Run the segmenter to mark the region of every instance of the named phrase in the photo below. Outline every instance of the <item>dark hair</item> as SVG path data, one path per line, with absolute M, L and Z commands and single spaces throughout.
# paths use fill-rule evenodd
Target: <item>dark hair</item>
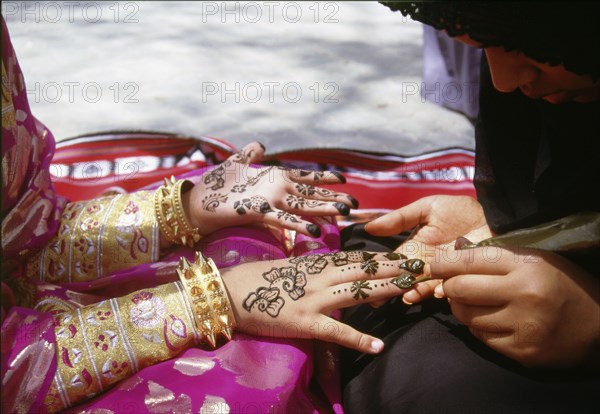
M 423 2 L 380 2 L 394 11 L 399 11 L 404 15 L 440 30 L 444 30 L 451 36 L 467 35 L 484 46 L 503 46 L 507 51 L 518 50 L 538 62 L 553 65 L 563 65 L 568 70 L 581 75 L 591 75 L 594 80 L 600 79 L 600 2 L 516 2 L 462 1 L 427 1 Z

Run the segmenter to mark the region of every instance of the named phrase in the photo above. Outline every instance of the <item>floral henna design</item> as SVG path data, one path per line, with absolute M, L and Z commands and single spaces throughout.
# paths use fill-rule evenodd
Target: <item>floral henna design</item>
M 311 196 L 315 194 L 317 189 L 313 186 L 305 184 L 296 184 L 296 189 L 301 195 L 306 196 Z
M 222 203 L 226 202 L 229 196 L 218 193 L 214 194 L 211 194 L 205 197 L 204 198 L 201 203 L 204 210 L 211 212 L 215 212 L 216 208 Z
M 221 165 L 205 175 L 202 182 L 212 190 L 217 190 L 224 187 L 225 183 L 224 175 L 225 171 L 225 168 L 232 164 L 230 161 L 224 161 Z
M 234 203 L 233 207 L 238 214 L 242 215 L 246 214 L 246 211 L 251 209 L 252 203 L 250 199 L 246 198 L 246 199 L 239 200 Z
M 369 259 L 363 262 L 362 262 L 360 266 L 362 270 L 366 273 L 371 275 L 375 275 L 377 272 L 379 267 L 379 263 L 373 259 Z
M 319 255 L 301 256 L 290 259 L 290 262 L 296 264 L 298 269 L 305 268 L 307 273 L 312 274 L 320 274 L 323 270 L 329 263 L 328 259 L 332 256 L 329 254 L 322 254 L 324 255 Z
M 253 197 L 240 200 L 236 201 L 233 206 L 236 212 L 240 215 L 246 214 L 247 210 L 253 210 L 261 214 L 265 214 L 272 211 L 271 207 L 266 198 L 261 196 L 253 196 Z
M 288 195 L 286 198 L 286 202 L 288 206 L 297 209 L 302 208 L 304 207 L 306 203 L 306 199 L 293 195 Z
M 244 309 L 249 312 L 255 307 L 261 312 L 265 312 L 274 318 L 278 316 L 281 309 L 285 304 L 284 299 L 279 296 L 280 292 L 278 288 L 270 288 L 260 287 L 248 295 L 242 304 Z
M 244 184 L 240 185 L 234 185 L 231 191 L 233 193 L 242 193 L 246 191 L 246 187 L 248 187 Z
M 263 274 L 263 278 L 270 283 L 269 287 L 260 287 L 248 295 L 242 304 L 244 309 L 249 312 L 256 307 L 259 311 L 268 313 L 272 317 L 277 317 L 285 304 L 285 300 L 280 295 L 282 290 L 288 293 L 289 297 L 295 301 L 304 296 L 305 292 L 304 288 L 307 284 L 306 275 L 294 267 L 284 267 L 280 268 L 273 268 L 269 271 Z
M 365 299 L 369 297 L 370 295 L 364 290 L 372 290 L 372 288 L 369 283 L 369 281 L 356 281 L 352 283 L 351 288 L 351 292 L 353 292 L 354 293 L 353 298 L 356 300 Z
M 294 301 L 305 295 L 304 287 L 306 286 L 307 282 L 306 275 L 295 267 L 285 267 L 281 268 L 272 268 L 270 271 L 263 274 L 264 279 L 270 282 L 270 288 L 277 287 L 287 292 Z

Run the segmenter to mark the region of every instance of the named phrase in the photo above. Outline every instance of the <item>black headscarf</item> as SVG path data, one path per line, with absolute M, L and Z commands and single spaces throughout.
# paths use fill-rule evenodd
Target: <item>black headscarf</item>
M 486 47 L 491 46 L 503 46 L 507 51 L 518 50 L 538 62 L 554 65 L 564 65 L 568 70 L 581 75 L 591 75 L 594 80 L 600 79 L 600 2 L 521 2 L 457 1 L 428 1 L 424 2 L 380 2 L 394 11 L 399 11 L 404 15 L 440 30 L 445 30 L 452 37 L 466 34 Z

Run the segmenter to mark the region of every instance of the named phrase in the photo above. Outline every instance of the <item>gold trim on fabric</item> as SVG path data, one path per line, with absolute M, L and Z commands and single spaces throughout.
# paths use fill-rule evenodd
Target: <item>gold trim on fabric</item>
M 108 300 L 71 312 L 57 316 L 55 330 L 58 364 L 54 387 L 46 400 L 54 406 L 58 406 L 58 397 L 62 389 L 65 395 L 59 401 L 73 405 L 100 393 L 145 367 L 174 357 L 195 342 L 195 334 L 187 303 L 183 300 L 176 282 L 150 289 L 141 290 L 120 298 Z

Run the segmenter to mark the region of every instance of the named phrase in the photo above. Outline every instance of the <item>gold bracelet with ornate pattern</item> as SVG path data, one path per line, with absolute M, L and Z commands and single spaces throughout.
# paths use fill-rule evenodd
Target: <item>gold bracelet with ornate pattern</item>
M 191 247 L 201 239 L 198 228 L 192 228 L 185 216 L 182 206 L 181 197 L 182 192 L 188 191 L 194 184 L 188 180 L 176 180 L 172 175 L 170 179 L 165 178 L 165 184 L 157 189 L 155 193 L 155 209 L 156 217 L 162 232 L 169 241 L 176 244 L 186 245 Z
M 182 257 L 177 271 L 183 286 L 190 298 L 192 309 L 195 315 L 197 328 L 211 346 L 215 349 L 218 336 L 223 336 L 226 340 L 230 340 L 236 324 L 229 299 L 219 272 L 212 259 L 206 257 L 200 252 L 196 252 L 195 263 L 190 263 L 186 258 Z

